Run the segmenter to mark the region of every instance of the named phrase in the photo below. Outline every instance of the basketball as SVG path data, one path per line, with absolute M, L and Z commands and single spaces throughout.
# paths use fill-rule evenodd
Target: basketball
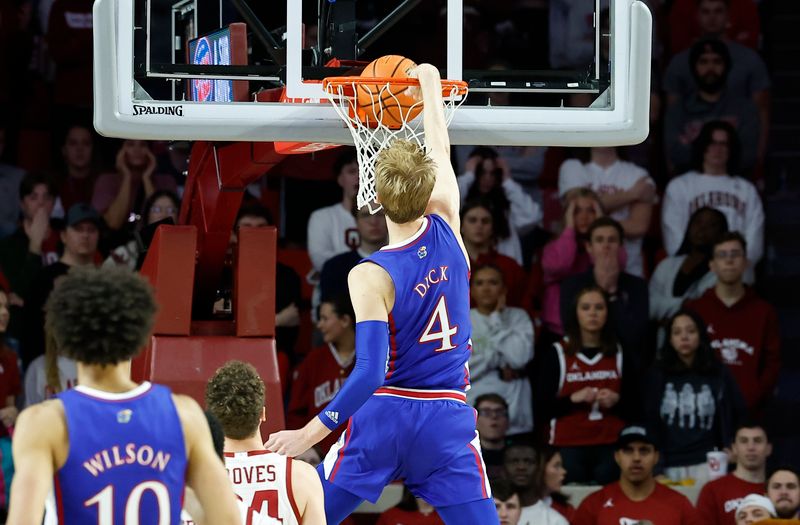
M 372 128 L 379 123 L 393 129 L 400 128 L 403 123 L 414 119 L 422 111 L 422 104 L 405 93 L 407 87 L 397 87 L 381 85 L 359 85 L 357 89 L 357 115 L 360 120 Z M 366 66 L 361 75 L 366 78 L 407 78 L 407 72 L 416 67 L 416 63 L 409 59 L 398 55 L 389 55 L 377 59 Z

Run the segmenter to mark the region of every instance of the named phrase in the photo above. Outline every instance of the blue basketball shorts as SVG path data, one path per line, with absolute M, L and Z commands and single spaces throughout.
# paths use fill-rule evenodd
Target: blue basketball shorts
M 435 506 L 450 506 L 488 498 L 491 494 L 476 429 L 476 411 L 466 403 L 463 392 L 446 390 L 440 391 L 406 389 L 394 387 L 382 387 L 350 419 L 346 430 L 324 459 L 323 470 L 325 479 L 337 486 L 373 503 L 378 499 L 384 487 L 393 480 L 402 480 L 413 494 Z

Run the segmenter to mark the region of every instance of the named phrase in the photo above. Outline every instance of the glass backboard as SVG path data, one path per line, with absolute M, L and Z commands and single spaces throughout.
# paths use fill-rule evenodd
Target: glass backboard
M 480 2 L 465 0 L 417 0 L 369 2 L 352 0 L 293 0 L 266 2 L 238 0 L 97 0 L 94 5 L 95 79 L 95 128 L 105 136 L 147 139 L 290 141 L 352 143 L 348 130 L 326 99 L 319 81 L 325 77 L 358 74 L 365 63 L 389 53 L 436 65 L 445 78 L 468 81 L 471 90 L 466 102 L 457 112 L 449 129 L 453 144 L 589 146 L 637 144 L 648 134 L 652 19 L 648 8 L 639 0 L 576 0 L 550 3 L 550 11 L 538 9 L 536 0 Z M 212 60 L 213 43 L 230 34 L 231 25 L 245 41 L 246 56 L 226 61 Z M 229 89 L 225 97 L 213 99 L 199 97 L 192 87 Z M 560 3 L 571 4 L 573 12 L 563 13 L 554 7 Z

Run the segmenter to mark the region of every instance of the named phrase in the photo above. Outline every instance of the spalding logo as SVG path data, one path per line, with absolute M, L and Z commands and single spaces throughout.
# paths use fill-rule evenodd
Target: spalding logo
M 150 106 L 134 104 L 133 107 L 133 116 L 145 115 L 183 116 L 183 105 L 168 105 Z

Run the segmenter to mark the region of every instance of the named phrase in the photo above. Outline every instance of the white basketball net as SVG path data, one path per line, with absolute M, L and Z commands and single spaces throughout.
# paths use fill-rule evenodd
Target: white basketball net
M 391 97 L 399 107 L 401 103 L 390 88 L 390 82 L 383 85 L 375 92 L 370 91 L 374 103 L 370 106 L 373 114 L 367 116 L 374 127 L 369 126 L 357 117 L 356 96 L 349 96 L 345 93 L 356 93 L 359 82 L 353 82 L 352 85 L 328 84 L 327 89 L 329 100 L 339 116 L 343 119 L 351 133 L 356 147 L 359 170 L 359 188 L 357 196 L 358 209 L 367 206 L 371 214 L 377 213 L 382 207 L 376 202 L 375 175 L 375 160 L 379 152 L 390 145 L 396 139 L 412 141 L 424 148 L 424 130 L 422 113 L 409 122 L 406 117 L 413 114 L 418 107 L 422 106 L 422 101 L 417 102 L 402 114 L 402 124 L 397 129 L 393 129 L 382 123 L 383 105 L 376 102 Z M 446 123 L 449 127 L 455 111 L 466 100 L 466 95 L 458 96 L 458 86 L 454 86 L 449 94 L 444 93 L 443 99 Z

